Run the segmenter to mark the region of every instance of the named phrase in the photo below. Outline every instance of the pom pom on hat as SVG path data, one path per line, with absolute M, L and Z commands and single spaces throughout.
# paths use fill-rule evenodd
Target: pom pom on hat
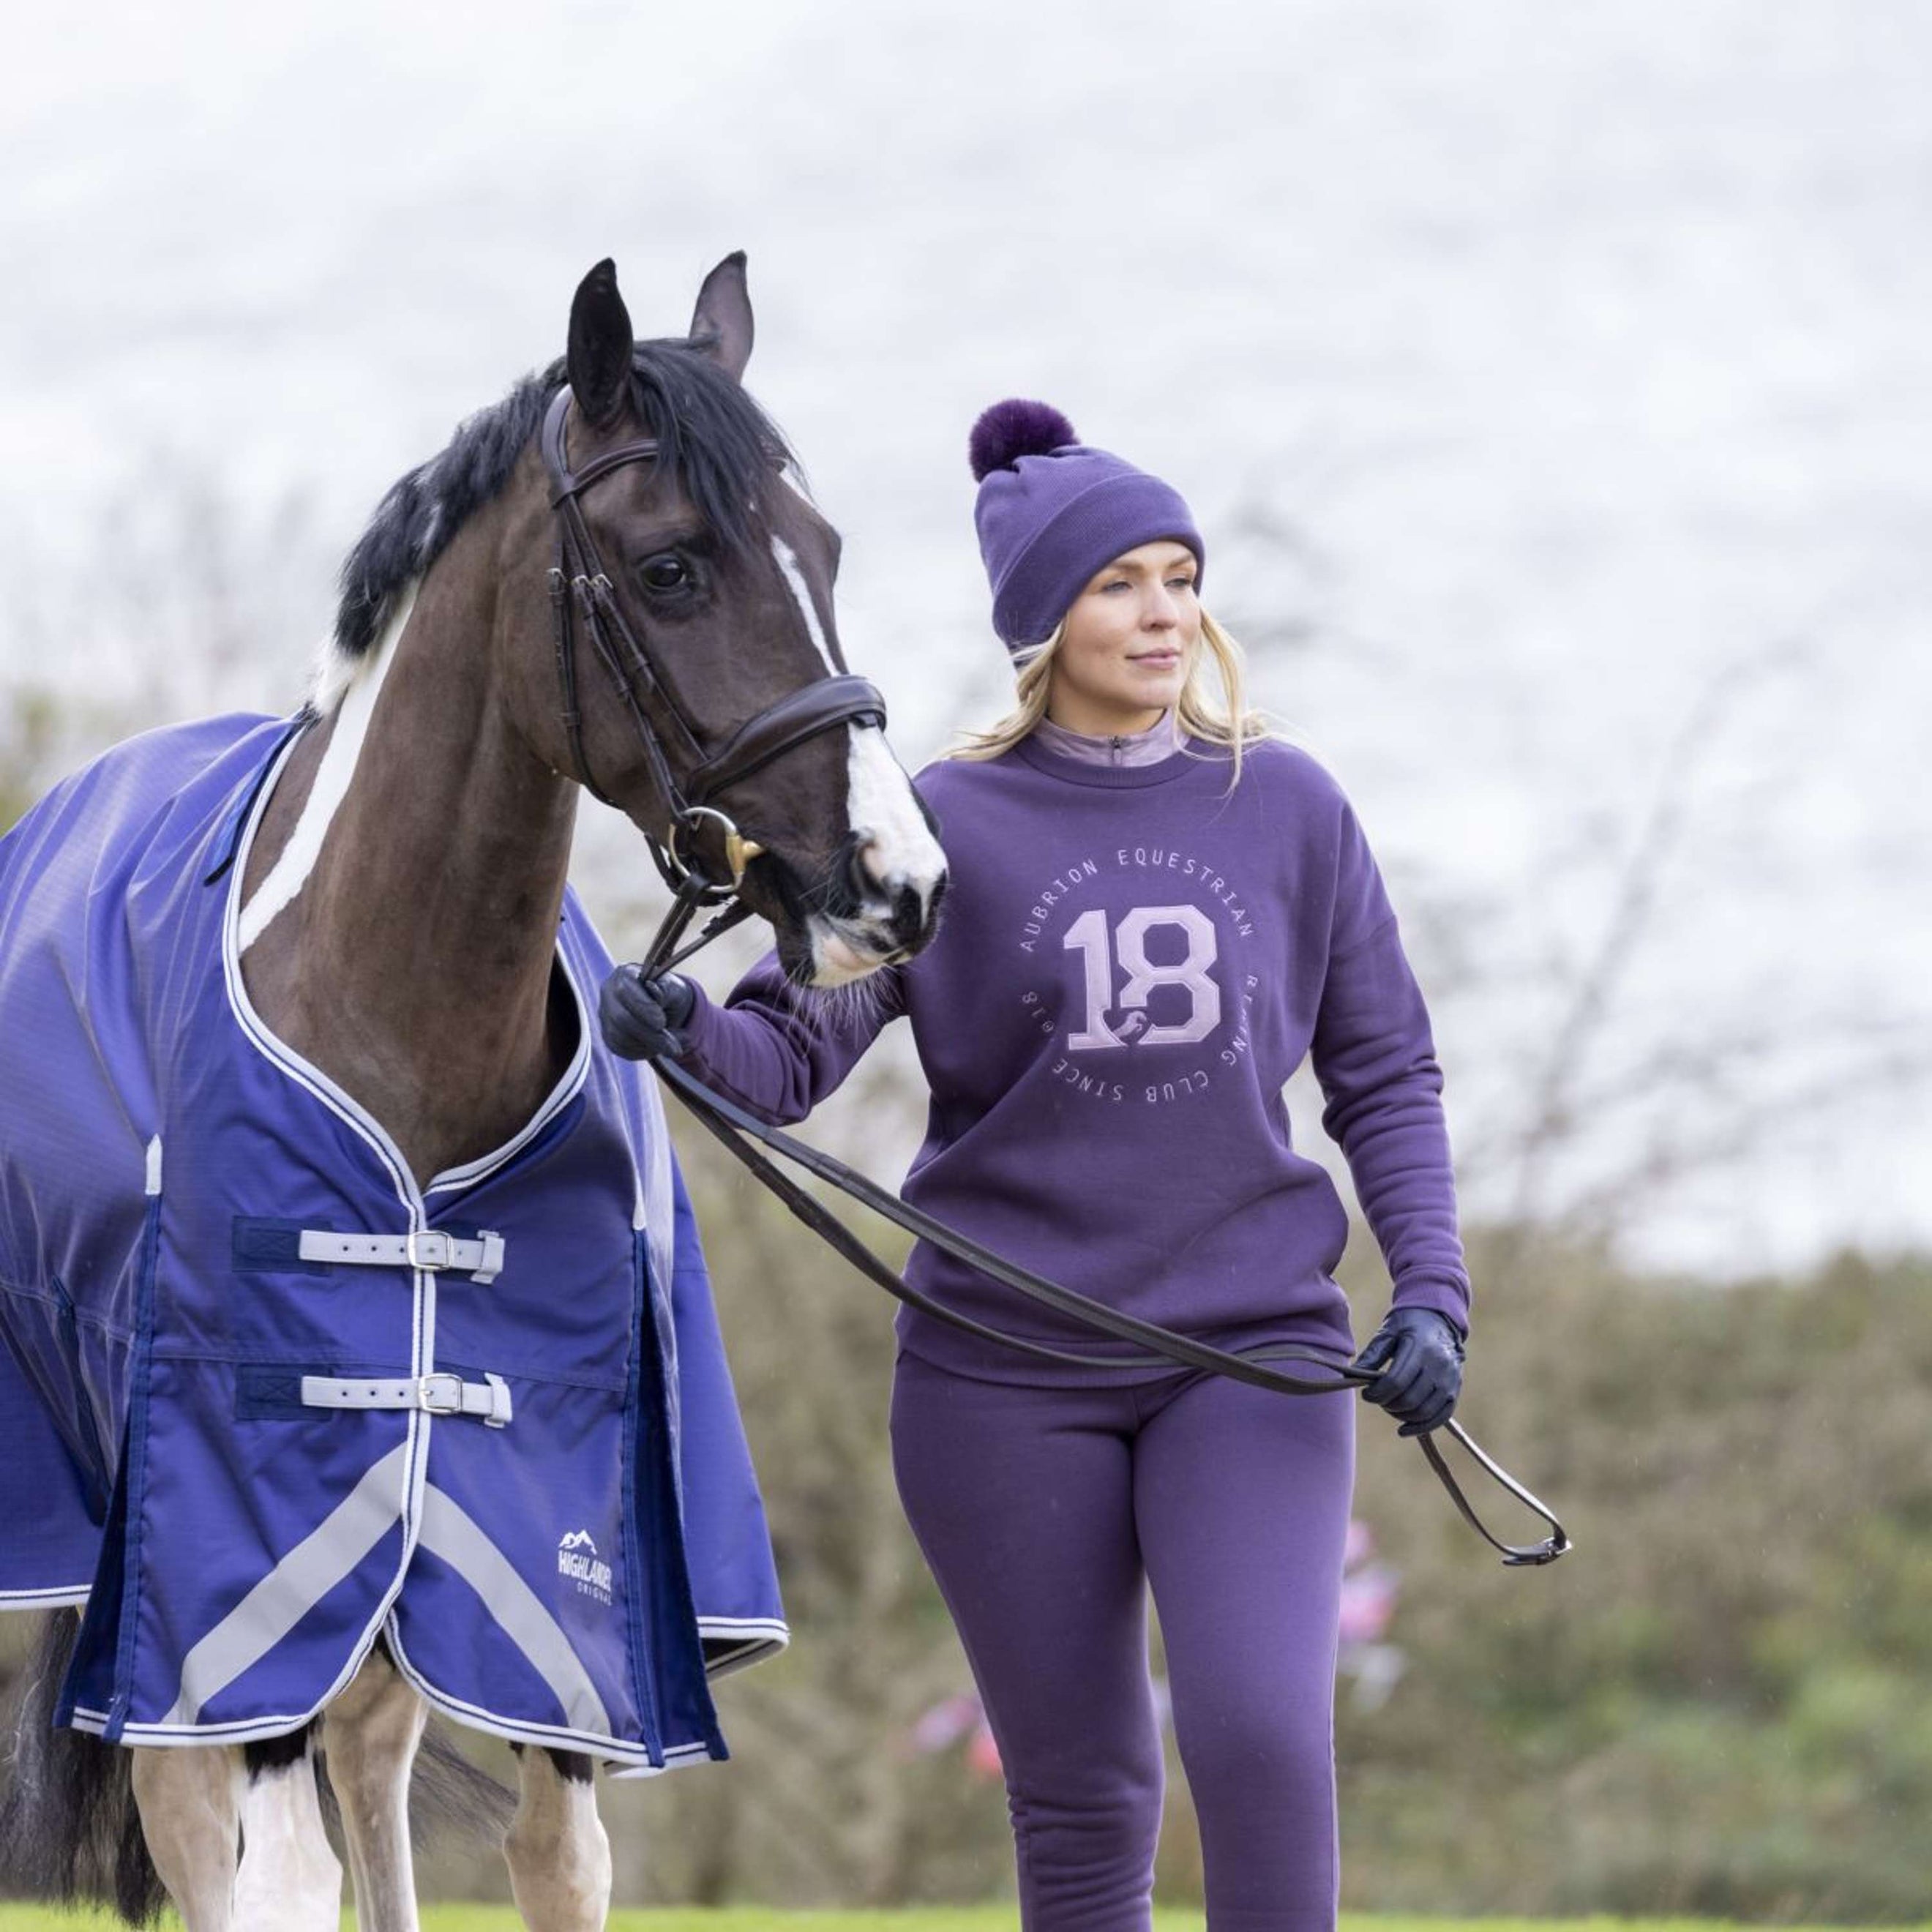
M 1042 402 L 1014 398 L 996 404 L 984 411 L 974 424 L 969 441 L 969 460 L 975 481 L 982 482 L 993 471 L 1012 469 L 1022 456 L 1045 456 L 1056 449 L 1078 443 L 1078 437 L 1072 424 L 1060 412 Z

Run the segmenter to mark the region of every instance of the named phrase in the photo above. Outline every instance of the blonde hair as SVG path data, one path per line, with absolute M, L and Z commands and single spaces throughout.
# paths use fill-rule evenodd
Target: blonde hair
M 1239 644 L 1203 609 L 1197 646 L 1174 711 L 1181 731 L 1228 752 L 1232 760 L 1230 790 L 1239 782 L 1244 749 L 1274 735 L 1265 716 L 1246 706 L 1244 657 Z M 1019 655 L 1014 708 L 988 730 L 964 732 L 946 756 L 966 760 L 989 760 L 1000 757 L 1029 736 L 1046 714 L 1054 664 L 1066 630 L 1064 619 L 1043 644 Z M 1220 689 L 1211 688 L 1208 669 L 1210 664 Z

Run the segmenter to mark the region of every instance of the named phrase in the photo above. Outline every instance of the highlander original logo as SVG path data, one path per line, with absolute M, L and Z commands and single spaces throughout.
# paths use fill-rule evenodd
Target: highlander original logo
M 613 1575 L 610 1565 L 599 1558 L 594 1540 L 586 1529 L 566 1534 L 560 1542 L 557 1555 L 559 1574 L 572 1580 L 579 1591 L 608 1606 L 611 1603 Z

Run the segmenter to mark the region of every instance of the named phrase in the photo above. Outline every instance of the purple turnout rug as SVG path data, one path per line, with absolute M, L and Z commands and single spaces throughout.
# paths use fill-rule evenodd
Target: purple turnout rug
M 345 1684 L 380 1632 L 424 1696 L 457 1720 L 512 1738 L 586 1750 L 637 1770 L 724 1753 L 707 1677 L 775 1652 L 786 1640 L 764 1520 L 716 1327 L 704 1259 L 653 1080 L 606 1052 L 590 1017 L 609 960 L 573 896 L 561 922 L 557 965 L 578 999 L 580 1041 L 568 1071 L 525 1129 L 502 1148 L 418 1187 L 379 1124 L 272 1034 L 249 1004 L 235 949 L 241 862 L 295 722 L 231 716 L 156 731 L 116 748 L 49 794 L 0 843 L 0 1607 L 86 1604 L 62 1720 L 128 1744 L 250 1740 L 295 1728 Z

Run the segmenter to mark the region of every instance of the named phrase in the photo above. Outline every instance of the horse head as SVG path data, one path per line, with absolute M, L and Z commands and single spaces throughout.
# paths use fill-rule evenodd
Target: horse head
M 512 518 L 523 620 L 499 624 L 500 670 L 526 737 L 544 760 L 622 809 L 681 871 L 731 884 L 773 926 L 782 961 L 798 982 L 835 986 L 914 953 L 931 938 L 946 873 L 932 820 L 886 744 L 878 694 L 847 673 L 833 608 L 840 538 L 806 492 L 783 437 L 741 385 L 754 328 L 742 255 L 731 255 L 706 277 L 686 338 L 638 343 L 610 262 L 593 267 L 575 292 L 564 363 L 552 375 L 540 455 L 519 472 L 524 512 Z M 533 594 L 550 604 L 550 624 L 526 621 Z

